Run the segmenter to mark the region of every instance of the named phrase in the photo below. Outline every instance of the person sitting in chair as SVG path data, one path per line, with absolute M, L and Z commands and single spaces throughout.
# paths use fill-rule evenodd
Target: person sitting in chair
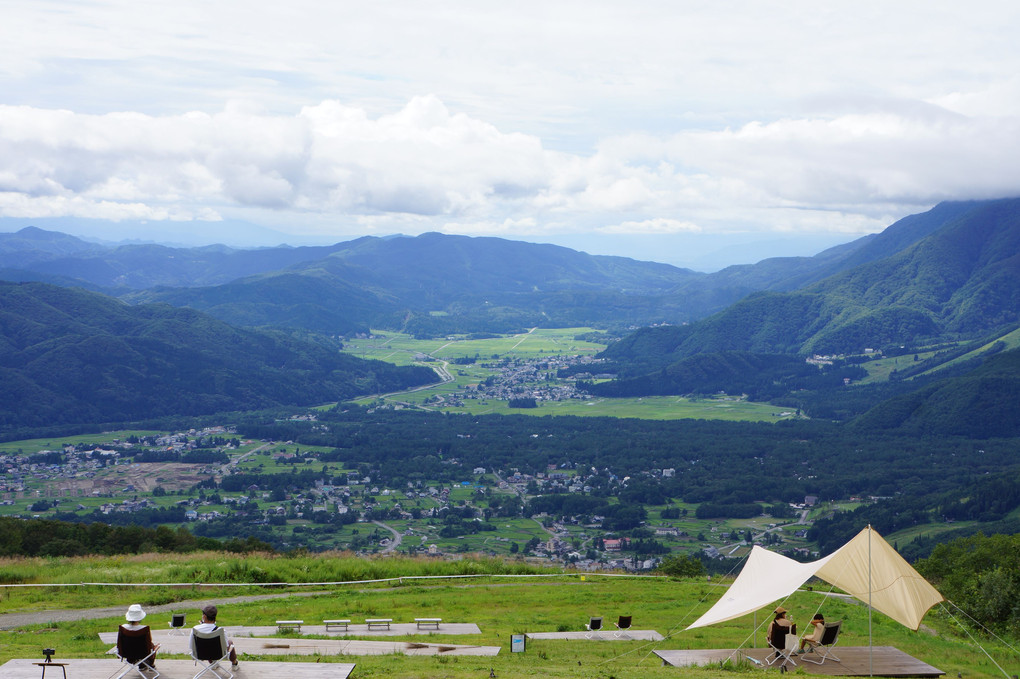
M 209 604 L 202 609 L 202 622 L 197 625 L 195 625 L 193 629 L 203 633 L 211 632 L 217 630 L 216 619 L 218 612 L 216 605 Z M 229 652 L 229 659 L 234 669 L 238 667 L 236 651 L 233 642 L 228 639 L 227 641 Z
M 812 652 L 821 640 L 825 630 L 825 625 L 824 616 L 817 612 L 809 623 L 810 630 L 801 638 L 799 648 L 795 653 L 802 654 L 806 652 Z
M 132 604 L 128 609 L 125 616 L 127 622 L 120 627 L 130 636 L 136 636 L 143 635 L 146 639 L 146 643 L 147 653 L 158 650 L 159 644 L 153 643 L 149 626 L 140 624 L 146 615 L 145 612 L 139 604 Z M 155 669 L 154 656 L 145 662 L 144 666 L 148 668 Z M 142 658 L 128 658 L 133 662 L 137 662 Z
M 783 635 L 789 632 L 793 623 L 786 617 L 787 613 L 786 609 L 780 606 L 774 610 L 774 619 L 770 624 L 766 634 L 769 640 L 773 639 L 776 631 L 776 627 L 780 627 L 784 628 Z M 777 657 L 781 654 L 777 648 L 775 655 Z

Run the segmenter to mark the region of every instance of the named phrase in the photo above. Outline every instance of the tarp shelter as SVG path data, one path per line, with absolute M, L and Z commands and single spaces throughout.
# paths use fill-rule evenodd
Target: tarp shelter
M 687 629 L 705 626 L 743 616 L 784 598 L 795 591 L 811 577 L 815 576 L 839 588 L 911 629 L 917 630 L 926 612 L 934 605 L 944 600 L 941 594 L 925 580 L 869 525 L 836 552 L 814 562 L 802 563 L 755 546 L 739 575 L 721 599 Z

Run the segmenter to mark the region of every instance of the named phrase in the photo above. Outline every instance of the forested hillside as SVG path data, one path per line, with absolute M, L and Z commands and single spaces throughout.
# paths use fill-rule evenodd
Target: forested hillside
M 913 345 L 938 338 L 968 338 L 1020 322 L 1020 199 L 971 203 L 935 231 L 898 253 L 865 263 L 791 293 L 763 292 L 751 295 L 726 310 L 679 331 L 666 328 L 648 329 L 644 333 L 663 336 L 642 343 L 658 345 L 675 358 L 722 351 L 806 354 L 859 353 L 868 348 L 880 349 L 890 345 Z M 606 355 L 618 361 L 624 359 L 627 345 L 620 345 Z
M 488 238 L 471 238 L 430 233 L 416 237 L 364 238 L 340 246 L 328 257 L 296 265 L 283 272 L 272 272 L 208 289 L 151 290 L 131 295 L 130 300 L 159 301 L 201 309 L 220 318 L 242 325 L 273 325 L 335 333 L 368 326 L 399 330 L 420 336 L 440 336 L 454 332 L 510 332 L 537 325 L 559 327 L 651 322 L 664 316 L 687 316 L 676 301 L 666 300 L 666 293 L 682 282 L 701 275 L 671 266 L 616 257 L 594 256 L 560 247 Z
M 985 363 L 967 374 L 940 380 L 906 394 L 893 398 L 870 410 L 853 423 L 853 427 L 862 430 L 895 430 L 916 435 L 931 436 L 967 436 L 973 438 L 1020 436 L 1020 359 L 1020 351 L 1013 350 L 990 357 Z
M 0 429 L 70 423 L 127 421 L 169 415 L 191 415 L 289 405 L 312 405 L 379 391 L 396 390 L 437 380 L 433 370 L 364 360 L 340 353 L 338 348 L 297 340 L 284 334 L 240 330 L 199 312 L 162 305 L 131 306 L 95 293 L 46 285 L 0 283 Z
M 892 383 L 856 385 L 867 374 L 854 362 L 833 355 L 898 355 L 916 353 L 926 346 L 949 346 L 960 342 L 961 352 L 970 350 L 967 339 L 977 345 L 1015 329 L 1020 321 L 1020 199 L 940 205 L 925 215 L 904 219 L 832 265 L 843 271 L 794 292 L 757 292 L 705 320 L 687 325 L 642 328 L 612 345 L 600 355 L 618 379 L 586 387 L 601 397 L 729 392 L 801 410 L 810 416 L 845 420 L 865 414 L 859 426 L 927 434 L 955 434 L 981 437 L 1015 435 L 1018 417 L 1007 406 L 1020 386 L 1010 355 L 969 377 L 964 374 L 1007 345 L 1001 343 L 950 372 L 932 373 L 930 362 L 949 361 L 945 352 L 892 375 Z M 811 366 L 803 363 L 811 354 L 827 357 Z M 882 258 L 883 248 L 897 251 Z

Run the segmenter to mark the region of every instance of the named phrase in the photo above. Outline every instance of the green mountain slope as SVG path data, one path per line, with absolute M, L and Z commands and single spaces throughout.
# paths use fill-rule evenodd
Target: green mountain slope
M 217 286 L 197 288 L 157 288 L 122 296 L 129 302 L 156 302 L 198 309 L 230 324 L 244 326 L 271 326 L 302 329 L 329 335 L 350 335 L 361 332 L 368 332 L 371 327 L 390 327 L 392 318 L 404 307 L 391 298 L 348 283 L 333 276 L 312 273 L 304 274 L 285 271 L 255 276 Z
M 289 405 L 307 405 L 436 381 L 433 371 L 423 368 L 400 368 L 381 362 L 361 360 L 328 348 L 281 335 L 237 329 L 196 311 L 161 305 L 130 306 L 97 293 L 33 283 L 20 284 L 0 283 L 0 429 L 68 423 L 124 421 L 168 415 L 191 415 Z
M 668 329 L 647 331 L 664 334 L 677 342 L 667 352 L 675 358 L 708 352 L 743 351 L 762 353 L 859 353 L 868 348 L 917 343 L 923 339 L 973 337 L 1007 324 L 1020 323 L 1020 198 L 953 205 L 937 214 L 941 227 L 910 246 L 884 258 L 871 261 L 790 293 L 764 292 L 752 295 L 680 333 Z M 620 361 L 622 346 L 606 354 Z M 653 342 L 665 346 L 670 339 Z M 897 243 L 910 240 L 897 236 Z
M 1011 350 L 991 357 L 983 364 L 967 374 L 937 381 L 913 392 L 883 402 L 850 424 L 854 428 L 865 430 L 894 430 L 899 432 L 929 436 L 965 436 L 973 438 L 1012 437 L 1020 436 L 1020 409 L 1016 406 L 1020 397 L 1020 350 Z

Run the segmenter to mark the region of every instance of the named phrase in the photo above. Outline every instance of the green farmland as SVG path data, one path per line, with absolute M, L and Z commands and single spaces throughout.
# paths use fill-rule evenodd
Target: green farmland
M 721 395 L 717 398 L 690 398 L 671 396 L 614 399 L 577 397 L 538 401 L 536 408 L 510 408 L 510 400 L 482 392 L 483 385 L 504 378 L 506 362 L 546 364 L 557 359 L 595 356 L 605 345 L 578 338 L 593 332 L 589 328 L 537 329 L 527 333 L 482 339 L 455 337 L 440 340 L 419 340 L 397 333 L 350 340 L 344 350 L 359 357 L 387 361 L 400 365 L 417 364 L 431 366 L 446 379 L 442 383 L 414 391 L 363 398 L 356 402 L 365 405 L 386 405 L 399 408 L 412 407 L 445 412 L 473 414 L 512 414 L 639 418 L 656 420 L 699 419 L 775 422 L 796 417 L 798 413 L 767 404 L 750 402 L 738 397 Z M 553 368 L 545 368 L 528 386 L 538 389 L 553 389 L 573 383 L 557 377 Z

